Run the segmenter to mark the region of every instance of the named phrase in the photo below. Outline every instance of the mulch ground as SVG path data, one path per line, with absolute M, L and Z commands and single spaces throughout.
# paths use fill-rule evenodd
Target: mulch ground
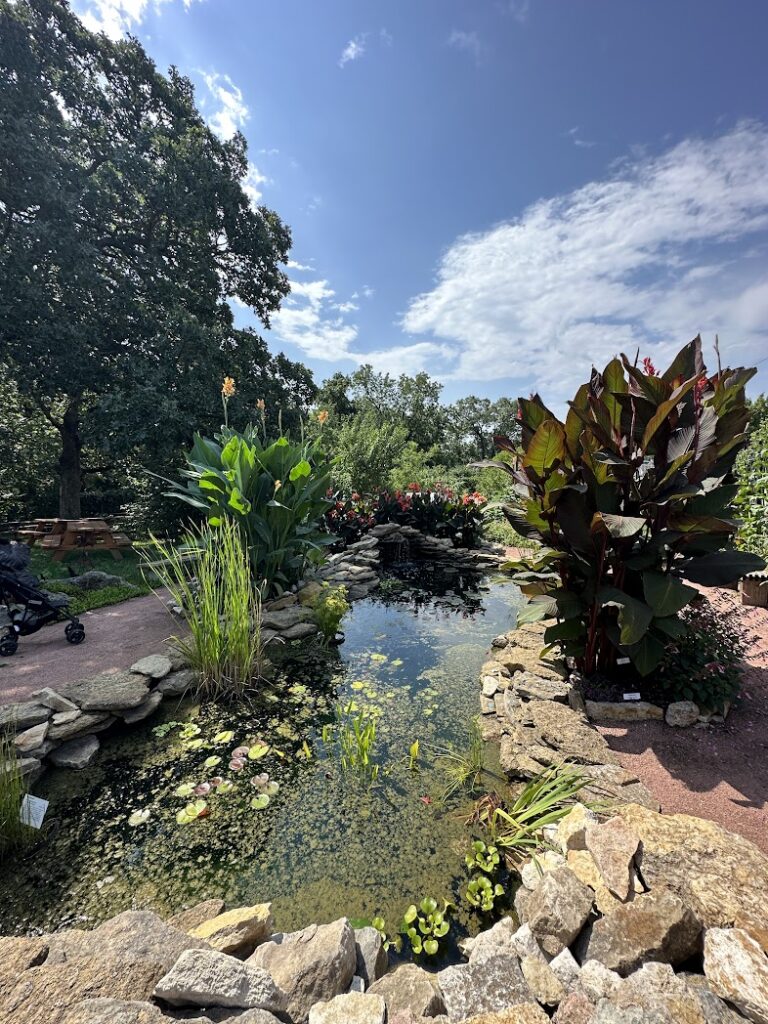
M 47 626 L 31 636 L 20 638 L 17 653 L 9 658 L 0 658 L 0 705 L 28 699 L 32 692 L 45 686 L 52 687 L 103 673 L 125 669 L 145 655 L 163 652 L 165 640 L 180 630 L 181 625 L 166 609 L 157 595 L 151 594 L 83 614 L 81 618 L 86 630 L 86 640 L 78 646 L 67 644 L 64 634 L 64 622 Z

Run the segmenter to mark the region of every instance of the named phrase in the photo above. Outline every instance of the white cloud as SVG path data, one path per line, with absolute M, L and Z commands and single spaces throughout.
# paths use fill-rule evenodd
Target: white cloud
M 87 28 L 93 31 L 103 32 L 111 38 L 116 39 L 132 31 L 143 22 L 149 8 L 159 9 L 163 3 L 173 2 L 173 0 L 74 0 L 73 6 Z M 184 9 L 189 9 L 195 0 L 183 0 Z
M 521 24 L 526 22 L 528 18 L 530 10 L 530 0 L 507 0 L 506 5 L 507 12 L 516 20 Z
M 441 259 L 435 287 L 412 300 L 401 323 L 410 335 L 430 335 L 457 348 L 457 359 L 440 370 L 470 381 L 515 377 L 522 387 L 538 387 L 553 400 L 566 398 L 587 373 L 593 360 L 599 366 L 620 351 L 652 355 L 657 365 L 699 331 L 711 340 L 718 331 L 724 358 L 730 363 L 748 363 L 768 351 L 768 277 L 766 262 L 768 219 L 768 128 L 758 123 L 745 123 L 726 134 L 709 140 L 688 139 L 660 156 L 625 162 L 612 177 L 530 206 L 519 217 L 484 232 L 457 238 Z
M 206 112 L 206 118 L 211 128 L 223 139 L 229 139 L 238 131 L 242 130 L 250 115 L 249 110 L 243 99 L 243 93 L 227 74 L 201 72 L 204 81 L 209 93 L 209 99 L 204 100 L 203 109 L 209 108 L 212 102 L 217 108 L 211 113 Z
M 347 301 L 340 303 L 336 304 L 334 308 L 342 313 L 346 313 L 359 310 L 359 305 L 352 301 Z
M 246 175 L 243 181 L 243 189 L 249 199 L 252 206 L 254 207 L 258 206 L 263 194 L 260 187 L 261 185 L 270 183 L 270 179 L 260 172 L 259 168 L 253 163 L 249 161 Z
M 565 134 L 570 138 L 574 145 L 580 148 L 592 148 L 595 144 L 594 142 L 585 139 L 579 135 L 579 128 L 577 126 L 568 130 Z
M 309 271 L 313 269 L 311 266 L 303 264 L 294 260 L 290 259 L 287 262 L 287 267 L 295 271 Z
M 312 358 L 334 361 L 352 357 L 349 350 L 359 334 L 356 325 L 345 321 L 334 302 L 335 292 L 325 279 L 306 282 L 291 280 L 291 293 L 279 312 L 272 317 L 272 331 L 281 340 L 295 345 Z
M 456 49 L 468 52 L 478 64 L 482 59 L 484 49 L 483 45 L 476 31 L 467 32 L 460 30 L 453 30 L 448 39 L 448 45 Z
M 364 54 L 366 50 L 367 33 L 361 33 L 349 40 L 344 49 L 338 61 L 338 65 L 341 69 L 347 64 L 361 58 Z

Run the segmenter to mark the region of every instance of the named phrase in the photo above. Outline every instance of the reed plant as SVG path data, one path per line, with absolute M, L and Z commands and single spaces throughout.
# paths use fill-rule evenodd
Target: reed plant
M 343 771 L 356 771 L 371 782 L 377 781 L 380 766 L 373 762 L 372 758 L 376 737 L 376 718 L 365 711 L 354 712 L 336 707 L 336 724 L 323 727 L 322 738 L 327 745 L 335 739 Z
M 0 857 L 24 844 L 32 831 L 23 823 L 20 816 L 22 802 L 27 790 L 16 753 L 14 733 L 10 730 L 0 733 Z
M 484 743 L 478 719 L 476 716 L 470 723 L 466 745 L 461 750 L 451 746 L 439 746 L 434 748 L 435 764 L 444 776 L 447 783 L 439 796 L 442 804 L 460 790 L 472 792 L 478 789 L 485 771 Z
M 174 638 L 176 645 L 199 675 L 198 697 L 215 700 L 227 697 L 241 697 L 261 675 L 263 664 L 263 646 L 261 638 L 261 594 L 252 581 L 250 556 L 239 526 L 233 519 L 224 519 L 217 525 L 206 524 L 191 529 L 181 546 L 175 546 L 152 537 L 151 553 L 148 557 L 148 567 L 182 610 L 189 632 L 186 636 Z

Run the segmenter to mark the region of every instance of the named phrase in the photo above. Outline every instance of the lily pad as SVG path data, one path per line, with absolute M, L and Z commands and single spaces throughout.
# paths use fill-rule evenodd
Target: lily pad
M 186 798 L 192 795 L 194 788 L 194 783 L 183 783 L 174 791 L 174 795 L 181 798 Z
M 214 736 L 213 742 L 218 744 L 219 743 L 226 743 L 231 742 L 234 736 L 234 731 L 230 730 L 226 730 L 218 733 Z
M 218 756 L 209 756 L 204 762 L 204 766 L 207 768 L 211 768 L 216 766 L 221 762 L 222 758 Z
M 176 820 L 178 824 L 188 824 L 197 819 L 204 816 L 208 813 L 208 806 L 205 800 L 200 799 L 192 803 L 187 804 L 177 815 Z
M 147 822 L 151 815 L 151 809 L 145 808 L 133 812 L 128 819 L 128 824 L 131 826 L 136 826 L 141 825 Z
M 269 746 L 262 742 L 258 742 L 249 748 L 247 756 L 249 760 L 256 760 L 265 756 L 269 751 Z
M 251 799 L 250 805 L 253 810 L 261 810 L 267 807 L 270 802 L 270 797 L 267 793 L 263 793 Z
M 200 738 L 198 738 L 188 742 L 186 745 L 188 749 L 193 750 L 200 749 L 203 745 L 204 741 Z

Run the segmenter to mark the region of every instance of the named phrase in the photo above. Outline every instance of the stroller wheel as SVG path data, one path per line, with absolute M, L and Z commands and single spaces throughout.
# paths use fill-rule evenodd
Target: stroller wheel
M 0 656 L 9 657 L 16 653 L 18 646 L 18 638 L 15 633 L 8 633 L 1 638 L 0 639 Z
M 65 627 L 65 635 L 67 642 L 73 645 L 77 645 L 83 642 L 85 638 L 85 631 L 84 626 L 78 621 L 70 623 Z

